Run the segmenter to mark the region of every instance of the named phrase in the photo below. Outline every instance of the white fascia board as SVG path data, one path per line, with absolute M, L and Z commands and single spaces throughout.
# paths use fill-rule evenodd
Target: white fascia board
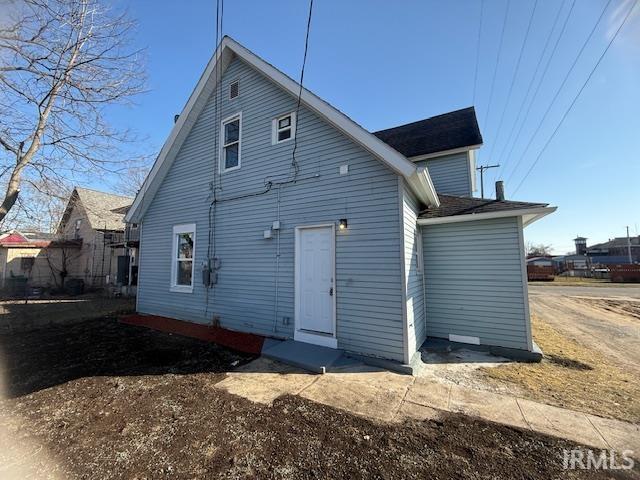
M 476 165 L 476 151 L 472 149 L 468 150 L 467 154 L 469 166 L 469 171 L 471 182 L 471 188 L 472 192 L 477 192 Z
M 457 215 L 441 217 L 422 219 L 418 219 L 417 222 L 420 225 L 430 225 L 454 223 L 485 220 L 497 218 L 516 217 L 523 217 L 523 225 L 524 227 L 545 216 L 556 211 L 557 207 L 534 207 L 536 208 L 510 210 L 473 214 L 461 215 Z
M 131 207 L 123 219 L 127 223 L 139 223 L 160 184 L 162 179 L 168 171 L 176 154 L 180 148 L 205 105 L 210 95 L 215 89 L 215 79 L 222 76 L 215 70 L 219 68 L 224 70 L 231 60 L 232 52 L 224 50 L 224 42 L 219 47 L 209 61 L 195 88 L 191 94 L 186 104 L 172 128 L 170 133 L 135 199 Z
M 427 167 L 423 166 L 417 168 L 414 174 L 407 179 L 410 187 L 424 205 L 438 207 L 440 204 L 436 191 L 428 171 Z
M 477 144 L 475 145 L 467 146 L 454 149 L 427 154 L 409 157 L 408 158 L 411 162 L 416 162 L 424 160 L 432 159 L 444 156 L 456 154 L 478 149 L 483 145 L 481 144 Z

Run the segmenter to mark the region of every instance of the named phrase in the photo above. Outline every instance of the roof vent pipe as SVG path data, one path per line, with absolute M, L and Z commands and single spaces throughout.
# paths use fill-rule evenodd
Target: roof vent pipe
M 495 182 L 496 198 L 496 200 L 500 201 L 504 201 L 505 200 L 504 187 L 504 181 L 500 180 Z
M 178 120 L 180 115 L 179 114 L 175 114 L 174 117 L 174 122 L 175 124 Z

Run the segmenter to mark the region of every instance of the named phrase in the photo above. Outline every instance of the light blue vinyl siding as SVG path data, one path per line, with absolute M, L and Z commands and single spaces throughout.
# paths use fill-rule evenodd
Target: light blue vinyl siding
M 426 165 L 436 190 L 439 193 L 462 196 L 472 196 L 473 192 L 472 181 L 468 156 L 466 152 L 456 154 L 448 155 L 427 160 L 416 162 L 416 164 L 422 166 Z
M 479 337 L 481 344 L 527 349 L 530 334 L 526 290 L 523 280 L 520 227 L 517 217 L 505 218 L 427 226 L 423 227 L 426 299 L 426 327 L 428 336 L 447 338 L 451 334 Z
M 422 272 L 418 267 L 418 250 L 424 247 L 418 243 L 418 229 L 416 221 L 420 210 L 419 202 L 409 189 L 404 184 L 403 193 L 403 217 L 404 239 L 404 253 L 408 333 L 409 357 L 420 348 L 426 337 L 424 306 L 424 297 Z
M 338 347 L 352 352 L 398 360 L 403 360 L 402 296 L 398 177 L 369 153 L 304 107 L 299 111 L 296 156 L 300 169 L 297 182 L 282 187 L 280 193 L 280 232 L 274 231 L 272 239 L 263 239 L 263 233 L 278 217 L 278 190 L 275 186 L 267 194 L 218 203 L 215 209 L 215 229 L 209 230 L 213 175 L 218 166 L 220 120 L 242 111 L 241 168 L 221 175 L 217 180 L 218 199 L 263 191 L 267 179 L 286 179 L 291 172 L 293 141 L 272 145 L 272 119 L 296 109 L 296 100 L 243 62 L 235 58 L 222 78 L 223 106 L 217 116 L 213 97 L 209 100 L 182 147 L 143 219 L 142 226 L 138 308 L 140 312 L 205 323 L 218 316 L 222 326 L 230 329 L 280 337 L 292 337 L 294 328 L 294 230 L 296 226 L 337 223 L 340 218 L 348 218 L 348 230 L 336 232 L 336 306 Z M 194 290 L 191 295 L 169 292 L 171 264 L 171 235 L 173 224 L 197 223 Z M 206 261 L 208 248 L 221 262 L 216 286 L 207 291 L 201 280 L 201 264 Z M 239 97 L 229 101 L 228 88 L 232 80 L 239 80 Z M 280 238 L 277 310 L 276 305 L 276 257 L 278 234 Z M 339 166 L 349 164 L 349 174 L 339 175 Z

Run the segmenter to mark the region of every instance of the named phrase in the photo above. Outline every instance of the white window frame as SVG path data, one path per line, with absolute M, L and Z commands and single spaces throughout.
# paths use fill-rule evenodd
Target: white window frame
M 222 120 L 220 127 L 220 139 L 219 162 L 219 169 L 220 173 L 227 173 L 241 168 L 241 156 L 242 134 L 242 112 L 240 111 Z M 238 119 L 239 125 L 239 132 L 237 144 L 238 144 L 238 165 L 230 168 L 225 168 L 225 148 L 230 145 L 237 142 L 228 143 L 230 144 L 225 145 L 225 141 L 224 128 L 226 124 L 234 121 Z
M 279 116 L 273 119 L 272 124 L 272 145 L 283 143 L 294 139 L 296 131 L 296 112 L 294 111 Z M 283 140 L 278 140 L 278 132 L 290 129 L 292 135 L 288 138 Z M 281 128 L 283 129 L 278 128 L 279 121 L 290 116 L 291 118 L 291 122 L 289 127 Z
M 171 274 L 170 291 L 181 293 L 192 293 L 194 284 L 195 263 L 196 251 L 196 226 L 195 222 L 190 224 L 183 224 L 173 226 L 171 269 Z M 178 234 L 191 233 L 193 237 L 193 252 L 191 262 L 192 262 L 191 281 L 191 285 L 183 285 L 177 284 L 177 269 L 179 260 L 177 256 L 178 252 Z

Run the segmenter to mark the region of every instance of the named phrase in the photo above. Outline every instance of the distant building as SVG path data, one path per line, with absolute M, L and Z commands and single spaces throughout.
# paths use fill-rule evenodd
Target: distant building
M 629 249 L 628 242 L 630 244 L 632 263 L 640 263 L 640 236 L 635 236 L 628 239 L 625 237 L 617 237 L 606 242 L 593 245 L 587 248 L 587 253 L 591 258 L 593 263 L 610 264 L 624 264 L 629 263 Z
M 124 243 L 125 237 L 125 229 L 124 216 L 134 198 L 77 187 L 72 192 L 57 232 L 59 238 L 67 240 L 82 240 L 82 246 L 70 269 L 70 276 L 83 279 L 86 285 L 90 287 L 100 287 L 117 283 L 119 257 L 129 257 Z
M 53 234 L 41 232 L 13 230 L 0 234 L 0 288 L 14 290 L 16 294 L 21 286 L 53 288 L 60 288 L 63 282 L 61 275 L 66 263 L 78 255 L 82 246 L 82 240 L 57 240 Z
M 576 250 L 576 255 L 582 255 L 586 254 L 587 250 L 587 238 L 578 236 L 574 239 Z

